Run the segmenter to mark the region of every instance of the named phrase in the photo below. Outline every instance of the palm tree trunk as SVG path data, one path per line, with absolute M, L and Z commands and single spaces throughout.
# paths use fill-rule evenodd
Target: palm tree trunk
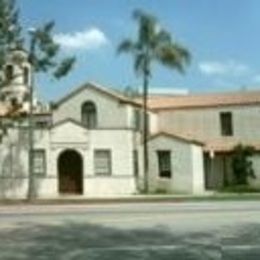
M 149 183 L 148 168 L 149 164 L 148 151 L 148 127 L 147 108 L 148 89 L 149 83 L 149 75 L 148 71 L 146 71 L 144 72 L 143 85 L 143 143 L 144 147 L 143 152 L 144 165 L 143 163 L 144 171 L 144 193 L 148 193 L 149 191 Z

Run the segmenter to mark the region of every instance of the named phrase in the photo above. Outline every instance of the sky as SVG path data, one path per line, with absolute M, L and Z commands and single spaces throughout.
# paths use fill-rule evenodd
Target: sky
M 75 55 L 77 59 L 74 69 L 67 77 L 57 81 L 46 75 L 37 75 L 37 86 L 40 97 L 46 100 L 55 100 L 61 97 L 69 91 L 89 81 L 113 88 L 124 89 L 129 86 L 140 89 L 142 82 L 133 71 L 133 58 L 127 54 L 117 55 L 116 50 L 119 43 L 124 39 L 129 37 L 134 39 L 137 27 L 132 15 L 133 10 L 140 9 L 156 16 L 162 27 L 168 30 L 176 41 L 189 49 L 192 55 L 191 64 L 186 68 L 186 73 L 182 74 L 159 65 L 154 65 L 150 84 L 150 88 L 173 89 L 186 89 L 193 93 L 260 89 L 260 33 L 260 0 L 254 0 L 128 0 L 54 0 L 48 1 L 16 0 L 20 8 L 22 25 L 25 29 L 38 26 L 50 20 L 55 20 L 54 38 L 61 46 L 61 56 Z

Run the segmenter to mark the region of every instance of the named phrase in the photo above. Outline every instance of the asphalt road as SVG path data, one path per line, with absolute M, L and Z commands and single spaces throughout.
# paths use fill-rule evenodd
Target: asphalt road
M 29 206 L 24 205 L 16 206 L 0 206 L 0 259 L 60 259 L 64 260 L 79 259 L 125 260 L 136 259 L 158 260 L 187 259 L 232 259 L 241 260 L 260 259 L 260 202 L 254 201 L 232 202 L 227 202 L 151 203 L 108 204 L 88 205 L 49 205 Z

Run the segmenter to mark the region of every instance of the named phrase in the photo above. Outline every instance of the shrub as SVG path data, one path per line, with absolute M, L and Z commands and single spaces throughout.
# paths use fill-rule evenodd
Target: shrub
M 234 152 L 232 158 L 232 166 L 233 174 L 235 178 L 235 183 L 233 184 L 240 185 L 248 185 L 248 178 L 255 178 L 254 170 L 252 165 L 252 161 L 250 159 L 254 152 L 254 148 L 250 146 L 244 146 L 240 144 L 234 147 Z

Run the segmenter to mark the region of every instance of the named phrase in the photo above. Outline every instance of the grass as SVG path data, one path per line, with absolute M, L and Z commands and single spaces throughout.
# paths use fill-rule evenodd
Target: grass
M 260 188 L 248 186 L 249 185 L 235 185 L 226 187 L 220 189 L 219 192 L 230 193 L 240 193 L 238 194 L 247 193 L 259 193 L 260 195 Z

